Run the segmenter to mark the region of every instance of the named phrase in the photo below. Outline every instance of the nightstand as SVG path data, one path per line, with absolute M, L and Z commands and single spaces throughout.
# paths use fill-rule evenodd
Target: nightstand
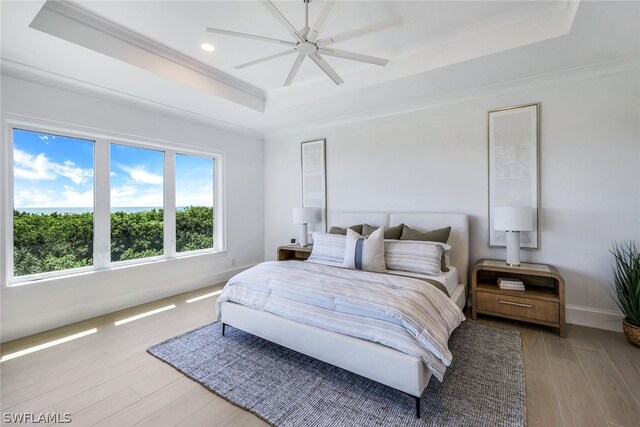
M 279 246 L 277 256 L 278 261 L 294 260 L 298 260 L 303 261 L 308 259 L 310 255 L 312 250 L 312 245 L 303 247 L 296 245 L 287 245 L 283 246 Z
M 524 263 L 519 267 L 508 267 L 504 261 L 490 260 L 481 260 L 473 267 L 471 280 L 472 288 L 472 318 L 477 319 L 477 313 L 490 315 L 555 327 L 559 329 L 559 335 L 565 338 L 565 283 L 554 266 L 543 264 L 532 264 Z M 516 278 L 522 280 L 525 286 L 525 291 L 511 290 L 501 290 L 497 284 L 498 277 L 505 278 Z

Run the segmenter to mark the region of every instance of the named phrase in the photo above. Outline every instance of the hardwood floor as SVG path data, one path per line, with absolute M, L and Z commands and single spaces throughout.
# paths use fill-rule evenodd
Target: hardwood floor
M 146 348 L 163 340 L 215 320 L 215 296 L 186 304 L 187 299 L 217 291 L 222 285 L 211 287 L 161 300 L 4 344 L 0 351 L 5 355 L 95 328 L 96 332 L 71 341 L 2 362 L 0 368 L 2 420 L 8 414 L 23 413 L 71 413 L 72 426 L 98 425 L 103 426 L 147 425 L 152 426 L 267 426 L 260 419 L 218 397 L 145 352 Z M 568 338 L 559 338 L 554 330 L 501 319 L 480 316 L 477 322 L 521 331 L 526 372 L 528 426 L 640 426 L 640 350 L 626 343 L 622 334 L 572 325 L 568 325 Z M 117 326 L 113 322 L 173 304 L 175 308 Z

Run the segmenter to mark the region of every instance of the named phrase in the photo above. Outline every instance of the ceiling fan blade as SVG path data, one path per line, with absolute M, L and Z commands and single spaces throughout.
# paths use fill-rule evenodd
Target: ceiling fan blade
M 281 40 L 273 38 L 256 35 L 244 33 L 237 32 L 226 30 L 207 27 L 206 30 L 207 32 L 220 34 L 251 39 L 257 40 L 274 43 L 282 44 L 292 46 L 296 46 L 296 42 Z
M 292 82 L 301 66 L 304 59 L 307 55 L 303 53 L 299 53 L 286 80 L 284 84 L 284 86 L 290 86 Z
M 313 53 L 309 55 L 312 60 L 334 81 L 338 86 L 344 82 L 331 66 L 321 57 L 317 53 Z
M 329 18 L 337 5 L 337 1 L 327 0 L 324 4 L 320 12 L 312 29 L 309 33 L 307 38 L 309 42 L 314 42 L 319 34 L 322 32 L 327 23 Z
M 251 61 L 234 67 L 236 69 L 240 69 L 264 62 L 280 57 L 288 55 L 296 52 L 296 49 L 291 49 L 286 51 L 267 56 L 262 58 Z
M 263 5 L 274 17 L 282 26 L 286 30 L 299 42 L 304 42 L 305 40 L 301 35 L 296 29 L 276 7 L 270 0 L 260 1 Z
M 400 24 L 404 21 L 402 17 L 396 17 L 353 30 L 342 33 L 326 38 L 318 40 L 316 44 L 321 47 L 357 38 L 389 28 Z
M 372 56 L 355 53 L 341 50 L 326 48 L 319 48 L 317 52 L 323 54 L 331 56 L 373 64 L 383 66 L 387 64 L 389 60 Z

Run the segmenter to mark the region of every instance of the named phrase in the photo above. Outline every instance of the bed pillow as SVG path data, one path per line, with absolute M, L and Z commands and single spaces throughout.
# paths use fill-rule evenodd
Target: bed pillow
M 332 226 L 330 227 L 329 234 L 347 235 L 347 229 L 351 229 L 356 232 L 360 234 L 362 234 L 363 226 L 363 224 L 357 224 L 359 225 L 354 225 L 347 228 Z
M 405 225 L 404 224 L 400 240 L 428 241 L 434 242 L 447 243 L 450 235 L 451 227 L 447 227 L 428 231 L 423 231 L 411 228 Z
M 344 260 L 346 236 L 335 234 L 322 233 L 318 232 L 313 232 L 313 244 L 312 251 L 308 259 L 308 261 L 313 263 L 335 265 L 342 266 Z
M 382 271 L 386 270 L 385 261 L 384 227 L 380 227 L 368 237 L 365 237 L 351 229 L 347 230 L 344 258 L 344 267 L 360 270 L 373 271 Z
M 386 227 L 384 230 L 384 238 L 387 239 L 396 239 L 394 240 L 400 239 L 403 230 L 404 224 L 401 224 L 396 226 L 390 227 Z M 370 225 L 365 223 L 362 228 L 362 232 L 361 234 L 365 237 L 367 237 L 380 227 Z
M 411 272 L 428 275 L 442 275 L 442 261 L 445 252 L 450 250 L 450 246 L 444 243 L 425 241 L 397 240 L 387 240 L 385 243 L 385 262 L 387 269 Z

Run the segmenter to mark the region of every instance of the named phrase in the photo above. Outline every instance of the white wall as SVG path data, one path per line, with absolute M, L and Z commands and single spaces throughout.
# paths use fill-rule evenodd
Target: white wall
M 297 132 L 289 136 L 268 138 L 265 147 L 265 258 L 274 259 L 277 247 L 296 235 L 296 227 L 291 220 L 291 208 L 301 204 L 300 163 L 300 142 L 318 138 L 327 138 L 327 191 L 329 211 L 460 212 L 471 216 L 471 262 L 485 258 L 504 259 L 504 250 L 488 248 L 488 168 L 486 112 L 497 107 L 537 102 L 541 103 L 540 189 L 540 251 L 523 251 L 523 261 L 555 264 L 567 282 L 567 321 L 612 329 L 620 328 L 616 308 L 605 290 L 611 279 L 611 257 L 608 251 L 614 241 L 640 240 L 640 78 L 637 70 L 493 96 L 451 105 L 317 130 Z
M 2 75 L 2 114 L 19 115 L 52 121 L 59 126 L 69 124 L 123 134 L 130 138 L 141 137 L 185 144 L 223 151 L 226 159 L 226 221 L 227 252 L 225 256 L 207 255 L 98 272 L 10 287 L 1 288 L 1 336 L 2 342 L 189 290 L 224 281 L 240 268 L 262 261 L 264 244 L 263 197 L 263 144 L 261 140 L 174 118 L 89 96 Z

